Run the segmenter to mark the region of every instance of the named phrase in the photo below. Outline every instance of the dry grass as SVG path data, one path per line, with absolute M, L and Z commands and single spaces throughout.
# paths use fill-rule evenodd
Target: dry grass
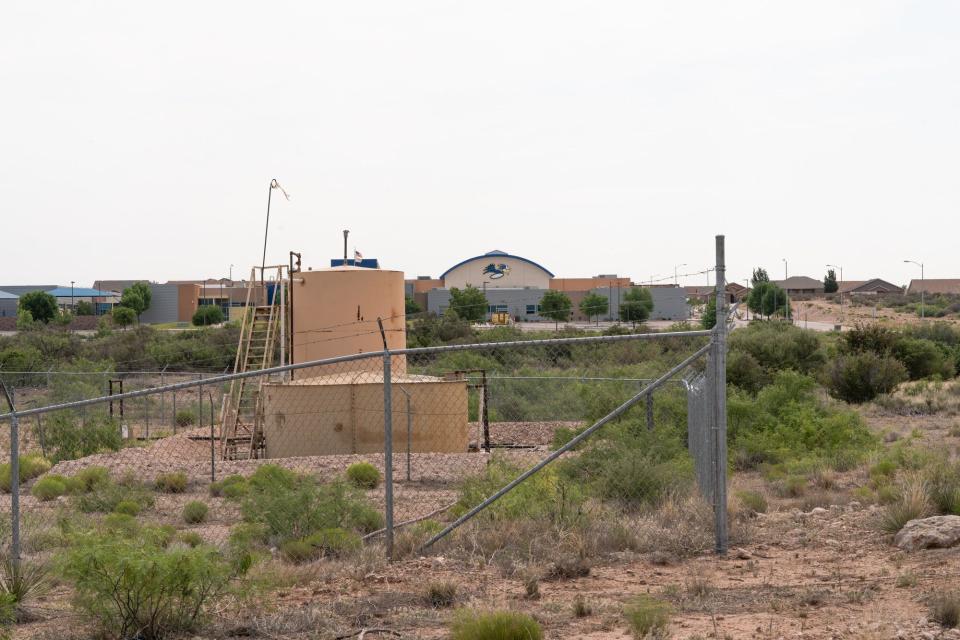
M 889 533 L 896 533 L 910 520 L 926 517 L 932 513 L 933 509 L 929 498 L 930 490 L 929 484 L 920 473 L 911 473 L 903 478 L 898 484 L 898 490 L 896 499 L 885 507 L 880 517 L 879 527 Z

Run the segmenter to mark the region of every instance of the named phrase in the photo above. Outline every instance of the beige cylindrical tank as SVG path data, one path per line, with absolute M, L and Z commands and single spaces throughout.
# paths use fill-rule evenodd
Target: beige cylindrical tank
M 294 274 L 292 290 L 293 362 L 298 363 L 350 354 L 383 351 L 383 342 L 378 329 L 377 318 L 382 318 L 389 349 L 401 349 L 406 347 L 405 301 L 403 272 L 348 266 L 341 266 Z M 372 358 L 342 364 L 297 371 L 294 378 L 302 378 L 357 370 L 382 371 L 382 360 Z M 395 373 L 402 374 L 406 371 L 405 358 L 394 357 L 392 363 Z

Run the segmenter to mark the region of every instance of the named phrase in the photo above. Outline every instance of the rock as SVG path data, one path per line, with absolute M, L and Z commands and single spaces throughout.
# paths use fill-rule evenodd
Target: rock
M 827 509 L 820 507 L 815 507 L 807 514 L 812 515 L 820 515 L 825 514 L 827 513 Z
M 741 548 L 737 548 L 734 552 L 737 559 L 748 560 L 752 558 L 752 555 L 746 550 Z
M 853 511 L 854 510 L 860 509 L 862 506 L 860 502 L 856 501 L 850 501 L 847 506 L 849 510 Z
M 952 515 L 946 515 L 908 521 L 895 537 L 894 542 L 898 548 L 908 551 L 930 548 L 947 548 L 960 543 L 960 516 Z

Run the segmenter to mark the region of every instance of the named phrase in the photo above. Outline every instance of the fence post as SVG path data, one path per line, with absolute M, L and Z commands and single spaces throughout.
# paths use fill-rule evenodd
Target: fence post
M 725 278 L 725 255 L 724 236 L 719 234 L 716 238 L 716 319 L 712 341 L 713 391 L 714 400 L 711 405 L 714 412 L 712 423 L 714 431 L 714 448 L 713 452 L 715 475 L 714 497 L 716 552 L 722 555 L 726 554 L 728 545 L 727 508 L 726 484 L 727 480 L 727 441 L 726 378 L 726 340 L 727 324 Z
M 12 413 L 10 431 L 10 462 L 11 484 L 11 560 L 15 569 L 19 571 L 20 557 L 20 505 L 19 456 L 19 418 L 15 411 L 15 390 L 11 388 L 8 392 L 7 399 Z
M 385 500 L 385 528 L 386 556 L 388 560 L 393 560 L 393 544 L 394 540 L 393 521 L 394 510 L 393 497 L 392 403 L 391 362 L 390 352 L 385 348 L 383 359 L 384 397 L 384 478 Z

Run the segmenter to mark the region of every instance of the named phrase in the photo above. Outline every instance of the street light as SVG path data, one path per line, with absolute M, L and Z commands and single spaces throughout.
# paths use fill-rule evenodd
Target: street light
M 286 200 L 290 201 L 290 196 L 280 185 L 276 179 L 271 179 L 268 191 L 268 202 L 267 209 L 263 254 L 261 273 L 261 284 L 263 288 L 264 286 L 265 258 L 266 254 L 270 212 L 272 191 L 275 189 L 279 189 L 284 196 Z
M 675 286 L 678 286 L 678 279 L 677 273 L 678 267 L 685 266 L 687 266 L 687 263 L 682 263 L 684 264 L 675 265 L 674 268 L 675 282 Z
M 911 263 L 920 267 L 921 269 L 921 319 L 924 319 L 925 315 L 925 294 L 924 271 L 924 265 L 923 263 L 911 260 L 904 260 L 904 263 Z
M 233 282 L 232 277 L 232 271 L 234 264 L 231 263 L 229 266 L 229 279 L 232 285 Z
M 72 313 L 75 307 L 74 296 L 74 285 L 75 281 L 71 281 L 71 311 Z
M 839 288 L 840 295 L 841 315 L 841 326 L 843 323 L 845 318 L 843 301 L 844 302 L 842 285 L 844 281 L 843 272 L 843 268 L 842 266 L 827 264 L 827 268 L 832 268 L 840 270 L 840 282 L 841 284 Z

